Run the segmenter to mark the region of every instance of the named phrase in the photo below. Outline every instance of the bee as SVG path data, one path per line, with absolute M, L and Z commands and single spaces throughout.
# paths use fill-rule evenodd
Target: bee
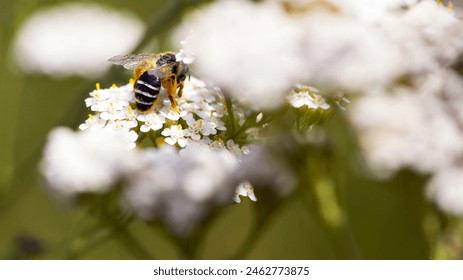
M 175 94 L 177 93 L 178 97 L 182 97 L 184 82 L 189 73 L 189 68 L 187 64 L 176 60 L 175 53 L 171 52 L 156 54 L 135 54 L 121 55 L 110 58 L 108 62 L 122 66 L 127 69 L 132 70 L 135 80 L 134 87 L 134 91 L 136 106 L 141 112 L 148 112 L 160 101 L 159 94 L 162 85 L 165 90 L 167 96 L 171 103 L 171 109 L 178 112 Z

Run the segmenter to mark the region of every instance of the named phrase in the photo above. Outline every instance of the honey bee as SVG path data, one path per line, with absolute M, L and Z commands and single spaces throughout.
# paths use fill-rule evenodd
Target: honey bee
M 136 107 L 143 112 L 148 112 L 160 101 L 159 94 L 161 86 L 165 89 L 166 94 L 171 103 L 171 109 L 178 112 L 175 94 L 177 93 L 178 97 L 182 97 L 184 82 L 188 74 L 189 77 L 189 68 L 187 64 L 177 60 L 174 52 L 166 52 L 159 54 L 135 54 L 121 55 L 110 58 L 107 62 L 122 66 L 127 69 L 132 70 L 135 79 L 134 88 L 134 92 L 136 103 Z

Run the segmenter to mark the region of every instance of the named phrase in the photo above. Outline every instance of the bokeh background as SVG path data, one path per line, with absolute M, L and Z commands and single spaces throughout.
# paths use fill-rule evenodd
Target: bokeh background
M 90 77 L 48 75 L 37 73 L 26 73 L 18 67 L 14 54 L 14 42 L 21 25 L 35 12 L 71 1 L 27 0 L 0 0 L 0 104 L 1 108 L 0 129 L 0 259 L 66 259 L 65 249 L 69 242 L 69 237 L 82 217 L 81 213 L 56 204 L 45 190 L 38 166 L 47 134 L 53 127 L 62 125 L 75 128 L 87 117 L 88 112 L 83 100 L 98 81 L 105 87 L 113 83 L 125 83 L 131 74 L 115 68 Z M 297 199 L 292 199 L 279 208 L 245 257 L 251 259 L 401 259 L 462 258 L 458 253 L 463 245 L 459 240 L 450 241 L 456 253 L 452 255 L 439 255 L 435 248 L 436 240 L 432 233 L 435 227 L 452 220 L 438 218 L 433 205 L 424 197 L 423 182 L 427 179 L 405 169 L 387 181 L 378 181 L 366 174 L 358 164 L 355 138 L 342 115 L 337 115 L 323 127 L 333 135 L 335 149 L 326 148 L 326 156 L 330 157 L 339 200 L 345 209 L 349 224 L 337 239 L 346 241 L 339 244 L 321 223 L 305 209 L 304 204 Z M 146 26 L 146 32 L 132 47 L 134 51 L 147 50 L 153 52 L 171 50 L 170 34 L 172 29 L 191 10 L 209 1 L 179 1 L 141 0 L 135 1 L 79 1 L 79 3 L 97 3 L 111 9 L 128 12 L 140 19 Z M 216 218 L 203 241 L 198 258 L 221 259 L 231 255 L 241 246 L 254 221 L 252 214 L 254 203 L 244 198 L 242 203 L 229 206 Z M 157 229 L 136 221 L 130 225 L 129 231 L 158 259 L 175 259 L 179 256 L 176 247 Z M 94 243 L 93 248 L 78 256 L 83 259 L 132 259 L 140 257 L 112 237 Z M 103 59 L 111 57 L 114 53 L 108 53 Z M 453 1 L 458 7 L 463 1 Z M 118 34 L 122 39 L 127 34 Z

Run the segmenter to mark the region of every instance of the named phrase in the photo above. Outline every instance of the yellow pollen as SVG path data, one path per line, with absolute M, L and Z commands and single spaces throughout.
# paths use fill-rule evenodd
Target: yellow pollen
M 92 114 L 89 114 L 88 117 L 90 120 L 94 120 L 94 118 Z
M 447 7 L 448 10 L 451 11 L 452 11 L 454 6 L 452 2 L 448 2 Z
M 181 124 L 178 124 L 177 126 L 180 131 L 182 128 Z
M 128 114 L 131 114 L 131 110 L 132 110 L 130 106 L 128 106 L 128 111 L 127 109 Z
M 129 82 L 131 85 L 134 85 L 135 81 L 132 77 L 131 79 L 130 77 Z
M 101 84 L 97 82 L 95 86 L 96 88 L 96 90 L 100 90 L 101 89 L 100 85 Z
M 111 86 L 111 88 L 117 88 L 117 86 L 114 82 Z
M 201 119 L 199 122 L 199 128 L 202 128 L 203 124 L 203 122 Z
M 111 100 L 110 104 L 111 108 L 113 106 L 113 102 Z

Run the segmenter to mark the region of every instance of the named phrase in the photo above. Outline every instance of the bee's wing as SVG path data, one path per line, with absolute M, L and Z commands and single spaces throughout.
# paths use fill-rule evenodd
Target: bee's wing
M 146 54 L 135 54 L 121 55 L 115 56 L 109 59 L 108 58 L 108 62 L 118 65 L 120 65 L 127 69 L 132 70 L 136 67 L 139 62 L 145 60 L 156 60 L 160 56 L 157 54 L 150 54 L 144 53 Z
M 158 66 L 149 70 L 148 69 L 148 74 L 153 75 L 161 79 L 166 77 L 170 74 L 172 74 L 172 70 L 173 66 L 172 64 L 165 64 L 167 65 Z

